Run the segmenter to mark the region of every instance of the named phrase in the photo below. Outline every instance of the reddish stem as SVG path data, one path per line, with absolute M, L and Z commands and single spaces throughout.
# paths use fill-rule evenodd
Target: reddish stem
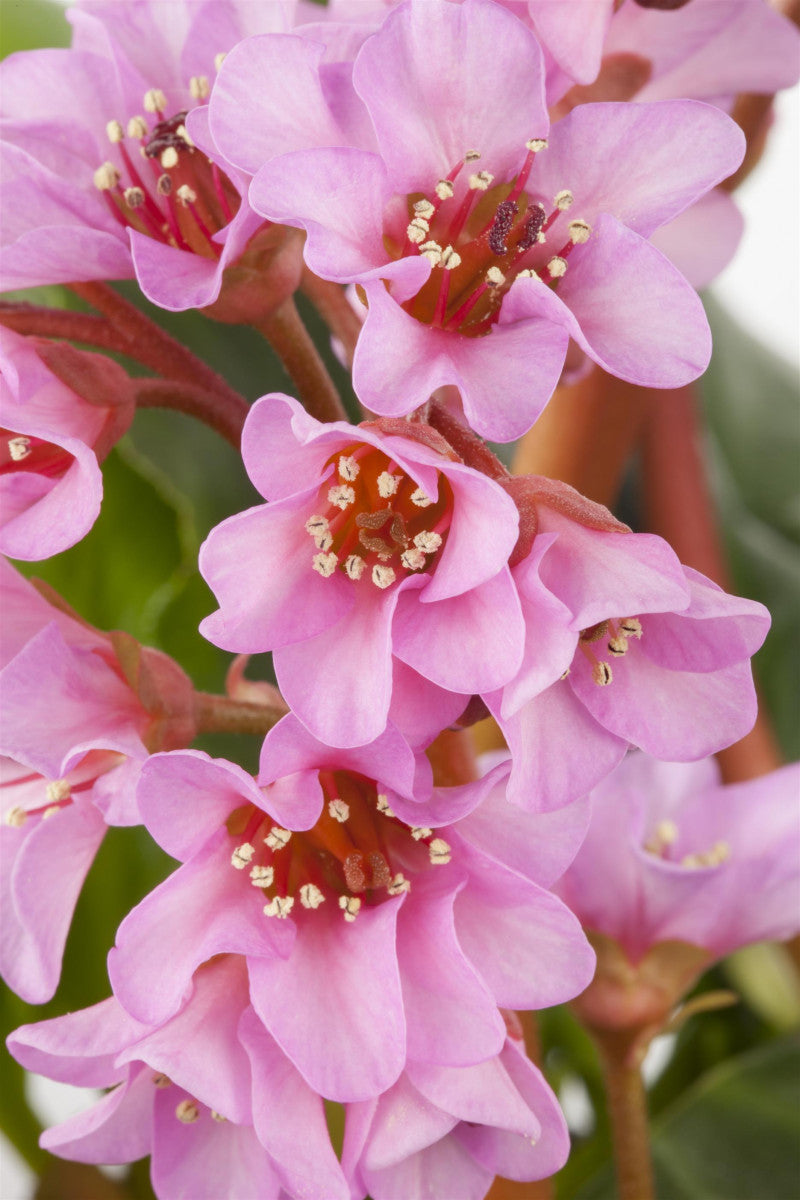
M 331 378 L 297 310 L 291 297 L 255 325 L 275 350 L 297 389 L 299 398 L 308 412 L 322 422 L 347 421 L 347 415 Z
M 285 705 L 278 706 L 264 705 L 246 701 L 240 701 L 224 696 L 200 692 L 196 692 L 194 700 L 195 706 L 194 715 L 198 734 L 212 732 L 243 733 L 263 737 L 288 711 Z
M 347 365 L 351 368 L 355 349 L 362 323 L 350 303 L 342 286 L 336 283 L 322 279 L 304 266 L 300 288 L 312 303 L 334 337 L 338 339 L 343 348 Z
M 128 340 L 111 326 L 105 318 L 96 315 L 42 307 L 26 303 L 0 302 L 0 324 L 23 335 L 67 339 L 106 350 L 131 356 L 132 352 Z
M 171 380 L 145 379 L 138 382 L 135 397 L 137 408 L 167 408 L 192 415 L 212 428 L 239 450 L 243 425 L 248 411 L 247 403 L 241 398 L 236 405 L 224 401 L 215 393 L 194 385 Z

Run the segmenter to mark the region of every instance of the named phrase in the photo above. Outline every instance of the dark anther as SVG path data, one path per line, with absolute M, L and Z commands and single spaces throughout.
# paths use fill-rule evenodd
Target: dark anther
M 177 131 L 184 126 L 188 110 L 180 112 L 169 118 L 156 124 L 152 134 L 145 147 L 145 154 L 149 157 L 158 157 L 165 149 L 172 147 L 178 150 L 191 148 L 183 135 Z
M 395 552 L 395 548 L 388 543 L 383 538 L 370 536 L 366 531 L 361 530 L 359 534 L 359 540 L 362 546 L 368 551 L 377 553 L 380 558 L 384 560 L 390 559 Z
M 355 851 L 347 856 L 343 864 L 343 869 L 346 883 L 350 891 L 354 893 L 363 892 L 367 884 L 367 878 L 364 868 L 364 855 L 359 851 Z
M 490 248 L 495 255 L 504 255 L 507 251 L 506 238 L 513 224 L 517 211 L 517 202 L 510 200 L 505 200 L 498 205 L 495 217 L 488 236 L 488 243 Z
M 375 889 L 385 887 L 391 882 L 391 872 L 387 862 L 383 855 L 380 852 L 374 851 L 367 856 L 367 865 L 370 873 L 368 887 Z
M 355 518 L 357 526 L 363 529 L 368 529 L 377 530 L 383 527 L 393 514 L 391 509 L 387 508 L 376 512 L 368 513 L 361 512 Z
M 410 539 L 407 533 L 403 519 L 400 514 L 395 514 L 389 530 L 389 534 L 396 546 L 402 549 L 407 547 Z
M 524 224 L 523 234 L 517 245 L 518 250 L 523 251 L 528 250 L 537 243 L 538 236 L 544 224 L 546 217 L 545 208 L 538 202 L 532 209 Z

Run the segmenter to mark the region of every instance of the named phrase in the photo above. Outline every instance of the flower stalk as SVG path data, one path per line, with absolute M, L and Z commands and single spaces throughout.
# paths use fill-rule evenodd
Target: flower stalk
M 194 711 L 198 734 L 207 733 L 242 733 L 263 737 L 285 714 L 288 710 L 287 706 L 263 705 L 246 701 L 236 700 L 226 696 L 200 692 L 195 692 Z
M 607 1035 L 599 1039 L 595 1033 L 600 1053 L 608 1101 L 617 1178 L 619 1200 L 653 1200 L 655 1194 L 651 1155 L 649 1145 L 649 1132 L 646 1094 L 637 1056 L 632 1062 L 628 1037 L 617 1039 Z
M 347 421 L 347 415 L 334 384 L 299 314 L 292 298 L 290 298 L 255 325 L 276 352 L 297 389 L 301 402 L 310 414 L 322 422 Z

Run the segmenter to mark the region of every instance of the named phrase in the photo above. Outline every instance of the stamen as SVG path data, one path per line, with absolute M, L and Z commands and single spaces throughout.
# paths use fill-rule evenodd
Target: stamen
M 341 477 L 348 482 L 353 482 L 358 476 L 360 472 L 360 468 L 358 462 L 354 456 L 340 456 L 338 463 L 338 472 Z
M 71 793 L 71 785 L 67 779 L 59 779 L 48 783 L 45 792 L 47 800 L 52 803 L 60 802 L 70 797 Z
M 250 875 L 252 886 L 262 888 L 271 886 L 274 880 L 274 870 L 271 866 L 261 865 L 256 865 L 251 868 Z
M 216 71 L 219 71 L 223 62 L 226 57 L 226 52 L 221 52 L 216 54 L 214 60 L 214 66 Z
M 411 827 L 411 835 L 414 840 L 417 841 L 425 839 L 431 836 L 433 832 L 432 828 L 424 827 Z
M 469 177 L 469 188 L 472 190 L 486 191 L 495 178 L 493 174 L 487 171 L 483 170 Z
M 158 114 L 163 119 L 162 114 L 166 108 L 167 102 L 164 92 L 160 89 L 156 88 L 151 88 L 145 94 L 143 100 L 143 105 L 146 112 Z
M 424 243 L 420 248 L 421 254 L 429 259 L 433 266 L 439 266 L 442 256 L 442 247 L 435 241 L 431 240 Z
M 467 163 L 475 162 L 481 158 L 481 153 L 476 150 L 468 150 L 464 156 L 464 162 Z
M 187 1099 L 180 1102 L 175 1109 L 175 1114 L 179 1121 L 187 1124 L 195 1122 L 199 1117 L 199 1110 L 197 1104 L 193 1101 Z
M 533 138 L 525 143 L 525 147 L 529 152 L 538 153 L 548 148 L 548 143 L 547 139 Z
M 451 847 L 447 842 L 440 838 L 435 838 L 428 844 L 430 862 L 435 865 L 443 865 L 451 862 Z
M 325 578 L 332 577 L 338 563 L 338 558 L 336 554 L 332 552 L 321 552 L 313 557 L 312 562 L 313 569 Z
M 382 498 L 387 499 L 398 491 L 402 478 L 401 476 L 395 476 L 384 470 L 377 478 L 377 482 L 379 494 Z
M 485 278 L 490 287 L 498 287 L 503 285 L 506 281 L 506 276 L 496 266 L 492 266 L 487 270 Z
M 387 891 L 389 895 L 394 896 L 410 891 L 412 885 L 401 873 L 397 873 L 387 886 Z
M 546 268 L 552 279 L 562 278 L 566 272 L 568 265 L 566 259 L 560 256 L 555 256 L 548 261 Z
M 671 820 L 663 820 L 657 825 L 653 835 L 643 846 L 646 851 L 657 856 L 662 856 L 665 849 L 676 842 L 679 834 L 677 825 Z
M 44 820 L 52 817 L 61 811 L 61 805 L 55 804 L 44 809 L 42 813 L 42 819 Z
M 627 653 L 628 647 L 628 640 L 623 636 L 617 636 L 610 639 L 607 644 L 607 648 L 611 654 L 617 657 L 622 657 Z
M 127 206 L 132 209 L 136 209 L 142 206 L 145 202 L 145 194 L 142 188 L 138 187 L 131 187 L 124 189 L 123 195 Z
M 344 568 L 345 572 L 350 579 L 356 581 L 360 580 L 366 567 L 366 563 L 364 559 L 354 554 L 349 556 L 344 563 Z
M 413 208 L 416 216 L 428 222 L 434 214 L 436 210 L 434 205 L 428 199 L 422 199 L 414 203 Z
M 14 828 L 19 828 L 27 821 L 28 814 L 21 806 L 17 805 L 6 811 L 4 818 L 4 823 L 8 826 Z
M 518 209 L 516 201 L 507 199 L 499 204 L 488 235 L 488 243 L 491 250 L 494 254 L 499 256 L 507 253 L 506 237 L 510 231 Z
M 591 226 L 584 219 L 578 219 L 571 221 L 568 225 L 568 229 L 572 243 L 576 245 L 583 244 L 588 241 L 591 234 Z
M 681 865 L 693 869 L 699 869 L 719 866 L 730 857 L 730 847 L 728 843 L 720 841 L 716 843 L 712 849 L 706 852 L 687 855 L 681 861 Z
M 430 228 L 428 220 L 420 216 L 416 216 L 407 226 L 406 233 L 408 240 L 415 244 L 420 244 L 427 238 Z
M 264 914 L 270 917 L 276 917 L 279 919 L 286 919 L 294 906 L 294 897 L 290 896 L 280 897 L 276 895 L 263 909 Z
M 375 565 L 372 570 L 372 582 L 382 590 L 387 588 L 394 582 L 396 577 L 395 572 L 392 568 L 387 566 Z
M 120 174 L 114 164 L 109 162 L 106 162 L 94 172 L 93 180 L 95 186 L 98 190 L 105 191 L 112 190 L 118 185 L 120 178 Z
M 205 75 L 191 77 L 189 83 L 189 91 L 193 99 L 198 100 L 206 99 L 210 92 L 209 80 Z
M 324 516 L 318 515 L 314 515 L 309 518 L 305 524 L 305 529 L 315 540 L 323 534 L 328 532 L 329 528 L 329 521 Z
M 599 686 L 607 686 L 611 684 L 613 680 L 613 676 L 611 668 L 609 664 L 603 661 L 599 661 L 594 664 L 592 671 L 593 682 Z
M 241 870 L 245 869 L 251 862 L 255 854 L 255 848 L 251 843 L 246 842 L 234 849 L 231 858 L 231 863 L 236 869 Z
M 214 1121 L 219 1122 L 226 1122 L 227 1118 L 222 1114 L 215 1110 L 211 1110 L 211 1116 Z
M 426 563 L 426 558 L 424 553 L 419 549 L 412 547 L 402 553 L 400 561 L 402 565 L 409 570 L 419 570 L 425 567 Z
M 172 169 L 178 164 L 179 160 L 178 151 L 172 146 L 167 146 L 161 153 L 159 160 L 162 167 L 166 170 Z
M 544 207 L 538 202 L 532 208 L 525 222 L 522 236 L 516 246 L 517 252 L 521 253 L 529 249 L 539 242 L 545 240 L 542 230 L 545 223 L 546 215 Z
M 622 633 L 628 638 L 634 638 L 641 639 L 643 631 L 640 621 L 636 618 L 626 618 L 619 622 L 619 627 Z
M 127 129 L 127 133 L 129 137 L 140 141 L 146 138 L 148 133 L 148 127 L 144 117 L 138 115 L 131 118 L 128 122 Z
M 152 1082 L 157 1089 L 164 1089 L 171 1086 L 171 1079 L 166 1075 L 160 1072 L 152 1075 Z
M 173 186 L 173 181 L 168 175 L 164 174 L 157 179 L 156 187 L 158 194 L 166 197 L 172 194 Z
M 281 827 L 273 826 L 268 835 L 263 839 L 267 846 L 274 851 L 278 851 L 288 845 L 292 835 L 291 831 Z
M 325 896 L 316 885 L 310 883 L 302 886 L 299 892 L 301 904 L 304 908 L 315 910 L 324 902 Z
M 447 270 L 452 270 L 458 267 L 461 263 L 461 256 L 455 251 L 451 245 L 447 245 L 441 253 L 440 265 Z
M 197 202 L 197 194 L 188 184 L 183 184 L 177 189 L 176 196 L 177 200 L 181 203 L 184 208 Z
M 24 460 L 31 452 L 30 447 L 31 439 L 23 435 L 9 438 L 7 443 L 10 456 L 12 461 L 17 462 Z
M 350 896 L 339 896 L 339 906 L 343 911 L 345 921 L 349 923 L 354 922 L 361 907 L 362 902 L 359 898 Z
M 384 794 L 377 794 L 376 805 L 377 811 L 390 818 L 393 818 L 395 814 L 388 804 L 388 797 Z
M 329 815 L 335 820 L 340 823 L 346 822 L 350 814 L 350 808 L 348 804 L 339 798 L 335 798 L 329 802 L 328 809 Z
M 553 201 L 555 208 L 561 212 L 567 211 L 574 201 L 574 196 L 570 190 L 564 189 L 557 193 Z
M 330 487 L 327 497 L 329 502 L 343 511 L 355 501 L 355 492 L 353 488 L 347 484 Z
M 441 179 L 436 183 L 435 192 L 438 198 L 443 201 L 451 198 L 454 194 L 454 184 L 452 180 L 448 179 Z
M 124 133 L 123 128 L 119 121 L 115 120 L 110 120 L 106 126 L 106 132 L 109 142 L 116 144 L 122 141 L 124 137 Z
M 413 542 L 415 546 L 426 554 L 431 554 L 436 552 L 442 545 L 442 537 L 434 531 L 423 531 L 414 536 Z
M 417 488 L 411 495 L 410 500 L 416 506 L 422 508 L 428 507 L 434 503 L 421 488 Z

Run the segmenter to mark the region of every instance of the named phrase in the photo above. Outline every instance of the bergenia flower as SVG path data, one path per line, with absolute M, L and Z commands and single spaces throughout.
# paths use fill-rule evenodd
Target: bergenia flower
M 243 458 L 253 483 L 270 503 L 232 517 L 213 530 L 201 549 L 200 566 L 221 607 L 200 626 L 205 636 L 225 649 L 248 653 L 272 650 L 278 682 L 289 705 L 318 738 L 336 745 L 359 745 L 376 738 L 385 727 L 392 703 L 414 709 L 428 741 L 459 714 L 470 693 L 493 690 L 508 681 L 519 668 L 524 633 L 519 605 L 507 562 L 519 534 L 516 505 L 498 484 L 464 464 L 441 436 L 428 427 L 388 421 L 354 427 L 342 422 L 322 424 L 308 416 L 295 400 L 276 394 L 257 401 L 247 418 L 242 440 Z
M 126 403 L 125 373 L 104 357 L 71 351 L 85 366 L 96 365 L 108 374 L 108 404 L 85 400 L 50 371 L 41 355 L 47 353 L 48 343 L 26 338 L 0 326 L 0 549 L 1 553 L 22 560 L 41 560 L 69 548 L 86 535 L 99 514 L 102 496 L 102 477 L 98 462 L 127 430 L 134 413 L 132 398 Z
M 235 162 L 243 117 L 268 130 L 270 160 L 258 171 L 250 190 L 250 203 L 269 219 L 306 229 L 305 261 L 317 275 L 362 288 L 369 309 L 354 357 L 353 383 L 364 404 L 383 415 L 406 415 L 445 383 L 458 387 L 467 422 L 483 436 L 510 441 L 532 426 L 559 380 L 570 338 L 608 372 L 640 385 L 675 388 L 697 377 L 707 366 L 711 341 L 702 308 L 692 288 L 646 239 L 737 168 L 745 149 L 742 132 L 720 111 L 685 100 L 652 105 L 583 105 L 549 130 L 541 52 L 535 36 L 507 11 L 486 0 L 423 0 L 396 8 L 357 54 L 352 71 L 353 95 L 342 97 L 345 81 L 337 75 L 336 109 L 349 115 L 350 140 L 331 147 L 333 115 L 319 81 L 301 135 L 312 148 L 296 150 L 298 113 L 266 97 L 262 103 L 256 80 L 283 71 L 288 91 L 304 87 L 320 53 L 315 46 L 288 62 L 283 38 L 265 36 L 242 43 L 228 56 L 210 104 L 210 128 L 223 155 Z
M 368 1195 L 375 1200 L 421 1200 L 429 1196 L 456 1196 L 461 1200 L 483 1200 L 496 1175 L 526 1182 L 551 1176 L 564 1165 L 570 1146 L 564 1119 L 552 1093 L 538 1069 L 527 1059 L 517 1039 L 509 1037 L 498 1057 L 471 1067 L 444 1068 L 423 1064 L 411 1064 L 398 1081 L 382 1095 L 367 1101 L 348 1105 L 342 1161 L 356 1196 Z
M 229 955 L 209 964 L 196 974 L 188 1003 L 169 1022 L 155 1028 L 133 1020 L 113 998 L 84 1010 L 16 1030 L 7 1041 L 12 1055 L 28 1069 L 69 1084 L 110 1089 L 97 1104 L 43 1133 L 41 1146 L 60 1157 L 89 1163 L 120 1164 L 151 1155 L 151 1180 L 158 1200 L 217 1200 L 221 1197 L 259 1196 L 259 1200 L 347 1200 L 348 1190 L 328 1137 L 323 1106 L 260 1026 L 254 1029 L 243 963 Z
M 191 713 L 192 686 L 177 665 L 163 656 L 131 647 L 117 655 L 109 638 L 53 608 L 3 561 L 3 616 L 10 631 L 3 648 L 9 659 L 0 674 L 0 756 L 0 769 L 3 917 L 0 927 L 0 972 L 12 988 L 32 1004 L 49 1000 L 58 985 L 63 950 L 80 890 L 109 824 L 124 825 L 139 823 L 134 791 L 139 768 L 152 747 L 187 745 L 195 733 Z M 147 708 L 122 671 L 136 659 L 142 683 L 153 685 Z M 24 645 L 14 654 L 14 630 L 27 635 Z
M 236 263 L 264 222 L 241 202 L 250 179 L 218 158 L 211 162 L 202 103 L 208 96 L 220 58 L 241 37 L 254 30 L 268 31 L 286 28 L 287 10 L 277 3 L 179 4 L 120 4 L 115 1 L 70 10 L 75 32 L 73 49 L 47 49 L 14 54 L 2 64 L 4 126 L 2 155 L 6 209 L 3 232 L 2 287 L 7 289 L 78 280 L 137 278 L 148 299 L 168 309 L 200 308 L 217 300 L 225 267 Z
M 594 962 L 574 917 L 545 889 L 563 869 L 581 838 L 586 812 L 580 805 L 540 819 L 528 815 L 512 835 L 502 787 L 507 767 L 461 788 L 430 790 L 429 767 L 391 727 L 372 745 L 342 752 L 318 743 L 289 715 L 265 739 L 258 782 L 234 765 L 191 750 L 153 756 L 144 767 L 137 795 L 144 822 L 160 845 L 184 864 L 124 919 L 108 962 L 114 993 L 128 1012 L 149 1024 L 160 1024 L 179 1011 L 196 968 L 220 954 L 239 954 L 247 960 L 251 1003 L 260 1021 L 315 1091 L 335 1101 L 368 1100 L 394 1084 L 409 1061 L 446 1066 L 467 1066 L 496 1056 L 505 1042 L 505 1025 L 497 1006 L 528 1009 L 554 1004 L 584 989 Z M 524 832 L 529 853 L 520 870 L 519 845 Z M 539 848 L 537 835 L 548 834 L 550 844 Z

